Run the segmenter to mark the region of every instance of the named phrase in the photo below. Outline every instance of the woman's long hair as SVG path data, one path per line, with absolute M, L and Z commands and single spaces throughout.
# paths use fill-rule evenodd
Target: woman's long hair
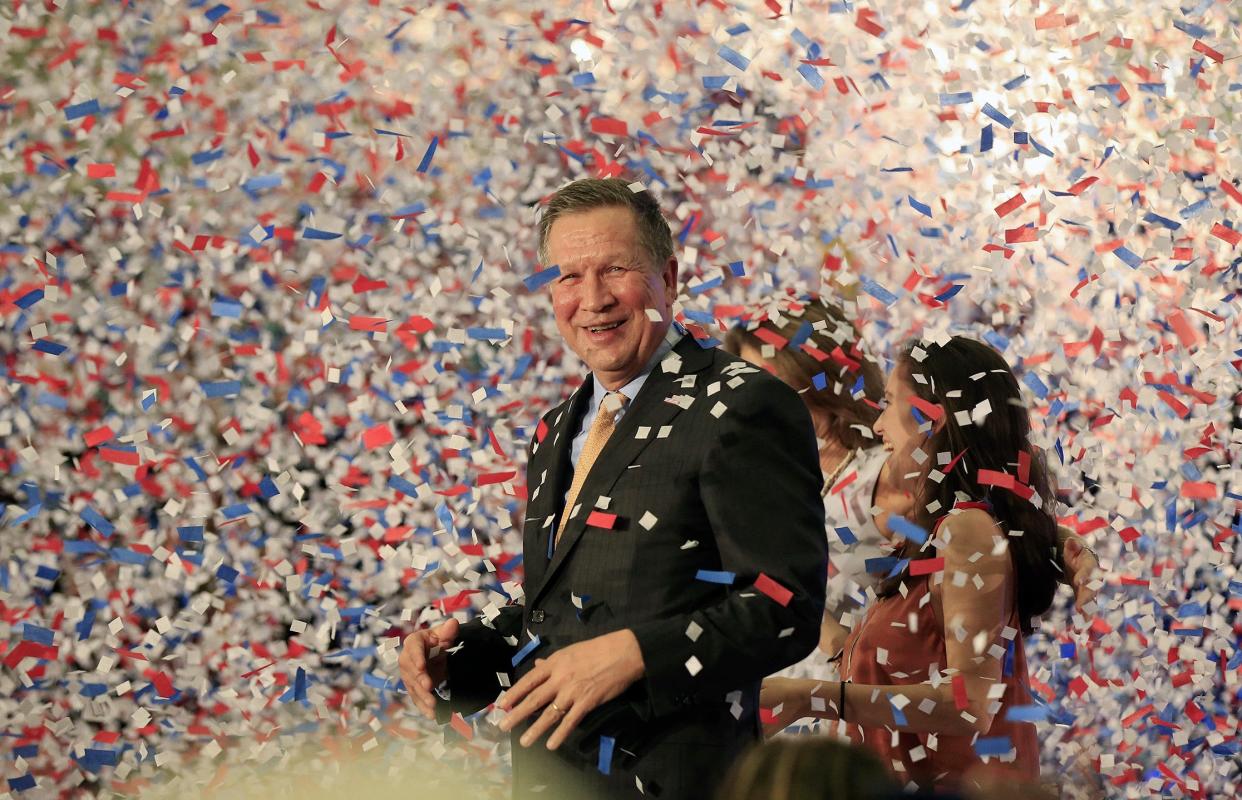
M 931 533 L 937 521 L 959 501 L 989 502 L 992 516 L 1008 535 L 1008 547 L 1015 573 L 1017 608 L 1023 632 L 1031 632 L 1031 620 L 1045 612 L 1051 605 L 1058 581 L 1054 492 L 1043 455 L 1030 443 L 1030 420 L 1016 378 L 1001 354 L 979 341 L 958 336 L 945 343 L 915 342 L 905 346 L 894 365 L 918 398 L 939 407 L 943 422 L 932 430 L 920 448 L 928 456 L 914 493 L 911 521 Z M 905 540 L 898 552 L 900 558 L 918 559 L 935 556 L 934 547 Z M 885 597 L 898 592 L 907 570 L 882 582 L 877 593 Z
M 746 345 L 761 350 L 766 343 L 776 347 L 773 357 L 768 360 L 777 374 L 799 392 L 815 419 L 819 436 L 828 435 L 850 450 L 879 445 L 878 439 L 868 435 L 880 413 L 879 403 L 884 393 L 881 370 L 862 350 L 858 333 L 841 308 L 816 296 L 790 300 L 778 321 L 769 315 L 749 325 L 737 325 L 726 334 L 724 349 L 737 356 Z M 761 329 L 768 336 L 767 342 L 761 337 Z

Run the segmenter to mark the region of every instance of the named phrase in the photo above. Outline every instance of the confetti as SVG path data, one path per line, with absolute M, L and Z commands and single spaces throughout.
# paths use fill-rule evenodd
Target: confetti
M 571 178 L 610 174 L 659 200 L 678 239 L 678 319 L 704 344 L 763 314 L 798 319 L 797 298 L 816 291 L 838 298 L 874 360 L 886 362 L 906 340 L 963 334 L 989 341 L 1013 364 L 1031 411 L 1034 440 L 1055 470 L 1059 519 L 1109 562 L 1094 613 L 1076 618 L 1065 590 L 1025 644 L 1038 706 L 1008 710 L 1038 728 L 1045 774 L 1090 762 L 1112 791 L 1235 797 L 1241 655 L 1232 626 L 1240 603 L 1237 455 L 1239 154 L 1231 139 L 1242 102 L 1237 3 L 1148 3 L 1035 10 L 973 2 L 946 14 L 915 4 L 827 4 L 799 31 L 797 4 L 617 3 L 590 9 L 554 0 L 536 17 L 506 1 L 493 7 L 277 4 L 210 3 L 118 16 L 107 5 L 17 4 L 4 29 L 24 55 L 0 87 L 6 130 L 0 268 L 0 492 L 0 591 L 15 610 L 5 661 L 26 646 L 2 706 L 13 730 L 49 730 L 37 741 L 15 740 L 10 793 L 137 795 L 151 786 L 229 796 L 303 739 L 324 739 L 323 709 L 353 709 L 332 729 L 415 764 L 429 752 L 499 784 L 509 768 L 492 726 L 457 718 L 448 743 L 400 702 L 388 640 L 451 615 L 464 620 L 523 597 L 522 520 L 550 489 L 525 471 L 526 447 L 556 434 L 541 418 L 582 384 L 582 363 L 563 348 L 546 290 L 561 272 L 539 260 L 535 227 L 542 201 Z M 796 336 L 764 343 L 823 355 L 817 391 L 858 393 L 830 369 L 860 360 L 845 341 L 795 325 Z M 617 537 L 658 538 L 667 521 L 652 507 L 602 509 Z M 938 561 L 861 558 L 860 569 L 935 575 Z M 1027 483 L 1020 463 L 993 466 L 994 495 L 1009 498 Z M 979 476 L 971 453 L 945 453 L 936 475 Z M 330 789 L 337 751 L 320 745 L 316 781 Z M 733 414 L 730 378 L 702 410 Z M 825 503 L 847 502 L 861 482 L 842 477 Z M 954 404 L 973 425 L 1004 411 Z M 856 532 L 836 522 L 833 547 L 857 548 Z M 734 585 L 738 577 L 711 571 L 682 578 Z M 667 443 L 665 425 L 646 431 L 648 453 Z

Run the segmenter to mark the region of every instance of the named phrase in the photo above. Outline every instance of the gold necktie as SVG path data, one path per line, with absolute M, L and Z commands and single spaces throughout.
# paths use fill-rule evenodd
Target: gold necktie
M 574 470 L 573 478 L 557 528 L 555 543 L 558 544 L 569 517 L 575 505 L 579 493 L 596 459 L 614 430 L 617 414 L 629 399 L 621 392 L 610 392 L 603 400 L 586 438 Z

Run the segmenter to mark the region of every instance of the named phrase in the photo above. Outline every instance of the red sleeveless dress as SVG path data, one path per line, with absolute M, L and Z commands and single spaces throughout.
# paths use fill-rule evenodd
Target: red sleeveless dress
M 907 685 L 927 682 L 929 665 L 936 664 L 941 674 L 947 667 L 944 632 L 930 598 L 922 600 L 931 591 L 930 576 L 906 578 L 907 594 L 881 598 L 871 605 L 861 623 L 854 627 L 846 641 L 841 670 L 842 677 L 860 685 Z M 964 773 L 985 763 L 975 746 L 976 736 L 897 732 L 887 728 L 849 725 L 852 740 L 877 752 L 901 782 L 913 782 L 923 789 L 954 789 L 960 786 Z M 1008 654 L 1004 656 L 1002 709 L 995 715 L 986 737 L 1008 737 L 1012 749 L 1003 756 L 989 756 L 987 765 L 999 765 L 1022 780 L 1038 780 L 1039 770 L 1039 745 L 1033 723 L 1005 721 L 1007 708 L 1032 704 L 1022 636 L 1019 631 Z M 956 508 L 988 508 L 983 503 L 960 503 Z M 1016 606 L 1010 617 L 1009 626 L 1019 630 Z M 878 662 L 880 649 L 887 651 L 884 664 Z M 917 621 L 917 632 L 911 633 L 911 616 Z M 1004 647 L 1010 644 L 998 636 L 997 643 Z

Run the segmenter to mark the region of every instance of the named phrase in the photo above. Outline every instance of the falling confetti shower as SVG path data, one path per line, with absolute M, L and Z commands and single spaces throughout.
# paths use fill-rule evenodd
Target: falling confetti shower
M 74 3 L 12 1 L 0 8 L 0 710 L 6 789 L 15 798 L 221 786 L 313 741 L 335 738 L 384 756 L 382 770 L 418 757 L 503 780 L 508 752 L 487 713 L 436 731 L 406 704 L 395 665 L 401 634 L 451 613 L 465 618 L 521 597 L 525 447 L 540 417 L 582 382 L 583 365 L 561 346 L 543 287 L 557 272 L 537 261 L 534 224 L 540 200 L 574 177 L 617 176 L 658 197 L 671 216 L 682 276 L 677 318 L 705 343 L 792 295 L 820 291 L 844 304 L 873 354 L 888 355 L 910 337 L 961 333 L 985 339 L 1015 366 L 1060 488 L 1059 518 L 1101 553 L 1104 586 L 1093 614 L 1075 615 L 1066 592 L 1027 644 L 1046 774 L 1084 767 L 1110 796 L 1232 797 L 1239 792 L 1242 576 L 1239 571 L 1242 204 L 1240 7 L 1231 1 L 1016 3 L 441 2 Z

